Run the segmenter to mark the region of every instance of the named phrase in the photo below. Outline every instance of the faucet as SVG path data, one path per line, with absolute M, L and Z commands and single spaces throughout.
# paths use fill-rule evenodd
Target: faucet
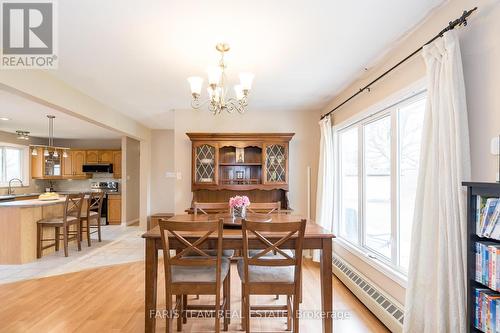
M 12 188 L 12 182 L 14 181 L 18 181 L 22 187 L 23 185 L 23 183 L 21 179 L 17 178 L 12 178 L 9 182 L 8 190 L 7 194 L 10 195 L 14 194 L 14 190 Z

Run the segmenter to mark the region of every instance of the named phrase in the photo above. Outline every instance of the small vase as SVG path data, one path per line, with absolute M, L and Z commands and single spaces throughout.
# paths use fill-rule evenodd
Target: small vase
M 233 207 L 232 210 L 232 215 L 233 219 L 240 218 L 242 219 L 246 217 L 246 207 L 244 206 L 240 207 Z

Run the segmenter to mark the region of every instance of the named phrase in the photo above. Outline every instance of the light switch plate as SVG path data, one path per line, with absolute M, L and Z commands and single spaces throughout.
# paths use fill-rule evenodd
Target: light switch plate
M 491 154 L 496 155 L 500 155 L 499 148 L 499 141 L 500 137 L 493 137 L 491 141 Z
M 177 180 L 182 180 L 182 176 L 181 172 L 177 172 Z
M 165 177 L 168 178 L 175 178 L 173 179 L 177 178 L 177 173 L 175 172 L 168 172 L 168 170 L 165 174 Z

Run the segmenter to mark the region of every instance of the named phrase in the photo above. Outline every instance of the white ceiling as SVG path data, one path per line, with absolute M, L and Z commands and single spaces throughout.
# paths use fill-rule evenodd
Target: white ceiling
M 258 0 L 252 1 L 160 0 L 140 1 L 65 0 L 58 2 L 59 36 L 59 68 L 52 73 L 74 87 L 152 128 L 172 128 L 172 109 L 188 109 L 190 104 L 190 93 L 186 77 L 193 75 L 205 76 L 206 66 L 217 64 L 218 55 L 214 48 L 218 41 L 227 41 L 232 48 L 227 57 L 229 81 L 234 82 L 239 71 L 251 71 L 255 73 L 254 89 L 251 94 L 249 111 L 253 112 L 278 110 L 319 109 L 332 99 L 339 90 L 358 76 L 364 68 L 385 51 L 395 40 L 413 27 L 444 0 L 365 0 L 349 1 L 311 0 Z
M 48 137 L 48 122 L 47 115 L 52 115 L 56 116 L 54 123 L 54 137 L 62 139 L 103 139 L 120 138 L 119 134 L 79 119 L 22 97 L 0 89 L 0 117 L 6 117 L 11 120 L 6 121 L 0 120 L 0 131 L 15 133 L 16 130 L 29 131 L 31 136 L 38 137 Z

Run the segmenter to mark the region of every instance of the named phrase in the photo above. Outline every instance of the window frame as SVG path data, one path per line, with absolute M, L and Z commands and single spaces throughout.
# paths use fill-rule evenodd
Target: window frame
M 400 262 L 400 228 L 399 224 L 400 214 L 399 210 L 400 202 L 400 130 L 399 126 L 400 116 L 399 110 L 412 103 L 427 98 L 427 90 L 422 80 L 386 100 L 351 118 L 333 127 L 334 137 L 335 175 L 334 218 L 333 231 L 340 236 L 336 239 L 354 254 L 378 269 L 391 276 L 402 285 L 406 284 L 407 272 Z M 390 169 L 391 175 L 391 200 L 390 204 L 391 216 L 391 258 L 387 257 L 366 246 L 366 221 L 365 217 L 366 207 L 365 161 L 364 126 L 382 118 L 390 116 L 391 126 L 391 165 Z M 358 242 L 354 243 L 340 234 L 339 230 L 342 207 L 340 206 L 342 201 L 340 197 L 342 188 L 340 171 L 341 161 L 341 151 L 339 135 L 345 131 L 351 130 L 357 128 L 358 140 Z
M 3 170 L 0 170 L 0 188 L 8 188 L 9 184 L 8 185 L 9 179 L 5 178 L 6 158 L 5 149 L 9 148 L 19 150 L 21 155 L 20 159 L 21 179 L 23 183 L 23 187 L 28 187 L 30 184 L 30 151 L 29 146 L 21 145 L 5 142 L 0 142 L 0 150 L 4 150 L 0 162 L 0 168 Z M 20 187 L 16 183 L 16 187 Z

